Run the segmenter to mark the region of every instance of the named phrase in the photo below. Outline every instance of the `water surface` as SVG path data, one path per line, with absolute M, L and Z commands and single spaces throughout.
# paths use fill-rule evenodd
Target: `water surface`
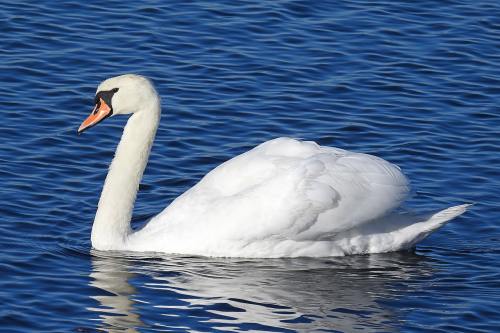
M 291 1 L 197 2 L 43 1 L 30 2 L 8 1 L 0 2 L 0 103 L 2 114 L 0 125 L 1 196 L 0 239 L 0 326 L 2 332 L 217 332 L 227 331 L 424 332 L 496 332 L 500 326 L 499 216 L 500 178 L 500 4 L 496 1 L 387 2 L 341 1 Z M 411 180 L 414 191 L 406 206 L 415 211 L 430 211 L 462 203 L 474 203 L 474 207 L 409 252 L 339 258 L 260 260 L 220 259 L 153 254 L 107 253 L 91 251 L 89 235 L 102 183 L 126 119 L 111 119 L 78 137 L 75 130 L 91 110 L 96 85 L 105 78 L 124 73 L 136 73 L 152 77 L 162 97 L 162 120 L 134 213 L 134 227 L 144 223 L 218 164 L 270 138 L 285 136 L 317 141 L 321 144 L 375 154 L 401 166 Z

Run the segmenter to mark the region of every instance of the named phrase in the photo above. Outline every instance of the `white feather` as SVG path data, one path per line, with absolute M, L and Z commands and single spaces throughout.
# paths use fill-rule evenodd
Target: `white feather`
M 405 199 L 409 191 L 409 183 L 398 167 L 377 157 L 328 147 L 322 147 L 313 142 L 304 142 L 288 138 L 279 138 L 266 142 L 220 165 L 206 175 L 200 182 L 180 196 L 138 232 L 130 231 L 130 218 L 139 182 L 144 170 L 158 123 L 160 114 L 159 99 L 150 82 L 140 77 L 128 75 L 110 79 L 101 84 L 100 88 L 119 88 L 119 92 L 113 99 L 114 107 L 124 107 L 123 112 L 118 109 L 116 113 L 129 113 L 132 104 L 137 110 L 128 121 L 104 186 L 92 232 L 92 247 L 102 250 L 150 251 L 215 256 L 263 257 L 324 256 L 393 251 L 409 248 L 451 219 L 465 211 L 465 206 L 458 206 L 426 218 L 392 213 Z M 137 97 L 132 91 L 143 91 Z

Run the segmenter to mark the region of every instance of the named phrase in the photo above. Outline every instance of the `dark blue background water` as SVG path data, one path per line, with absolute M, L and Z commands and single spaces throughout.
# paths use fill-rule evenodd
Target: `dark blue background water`
M 0 331 L 5 332 L 66 332 L 241 331 L 245 330 L 359 332 L 496 332 L 500 326 L 499 207 L 500 187 L 500 5 L 498 1 L 337 2 L 288 1 L 202 2 L 54 1 L 0 2 L 0 182 Z M 136 205 L 134 223 L 139 225 L 155 214 L 217 164 L 265 140 L 279 136 L 288 136 L 375 154 L 400 165 L 412 181 L 415 192 L 408 205 L 417 210 L 431 210 L 467 202 L 476 203 L 472 209 L 420 244 L 415 252 L 319 259 L 250 260 L 198 258 L 148 254 L 100 253 L 90 250 L 89 233 L 102 183 L 126 119 L 111 119 L 79 137 L 75 130 L 90 111 L 97 83 L 108 77 L 129 72 L 151 76 L 162 96 L 163 118 Z

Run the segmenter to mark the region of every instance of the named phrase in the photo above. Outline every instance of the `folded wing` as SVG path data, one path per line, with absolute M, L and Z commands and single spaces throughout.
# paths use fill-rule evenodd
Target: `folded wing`
M 207 238 L 234 241 L 238 244 L 268 239 L 315 240 L 329 239 L 338 233 L 363 224 L 386 214 L 400 205 L 409 191 L 408 181 L 397 166 L 371 155 L 348 152 L 340 149 L 322 147 L 313 142 L 303 142 L 287 138 L 279 138 L 264 143 L 222 164 L 210 172 L 195 186 L 183 194 L 146 226 L 149 230 L 167 229 L 176 235 L 202 240 Z

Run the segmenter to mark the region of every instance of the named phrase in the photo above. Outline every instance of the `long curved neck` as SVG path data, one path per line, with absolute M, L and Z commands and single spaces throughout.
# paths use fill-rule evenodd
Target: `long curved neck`
M 130 223 L 135 200 L 141 179 L 147 163 L 160 118 L 160 104 L 159 99 L 144 107 L 150 110 L 144 109 L 134 113 L 129 119 L 125 127 L 119 144 L 116 150 L 115 156 L 110 166 L 102 191 L 92 229 L 91 240 L 93 247 L 100 250 L 118 250 L 122 249 L 131 231 Z

